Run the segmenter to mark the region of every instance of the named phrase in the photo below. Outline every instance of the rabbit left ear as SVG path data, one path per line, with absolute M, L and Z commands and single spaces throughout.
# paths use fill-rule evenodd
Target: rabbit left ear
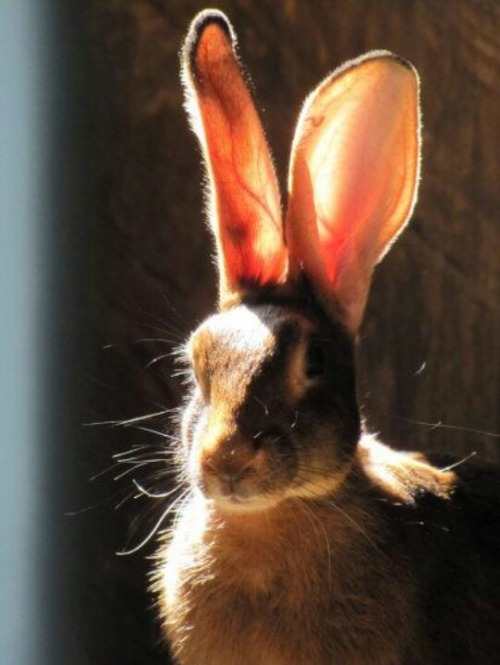
M 183 54 L 183 71 L 189 116 L 200 141 L 209 176 L 211 225 L 217 242 L 221 306 L 232 297 L 248 288 L 280 283 L 286 280 L 287 254 L 284 242 L 282 218 L 277 180 L 261 123 L 235 53 L 235 36 L 231 26 L 223 14 L 215 10 L 205 10 L 194 19 L 187 37 Z
M 286 233 L 290 260 L 290 276 L 304 271 L 325 308 L 340 314 L 346 327 L 355 333 L 361 322 L 374 266 L 383 256 L 409 219 L 416 199 L 419 167 L 419 133 L 418 78 L 411 65 L 384 51 L 370 53 L 343 66 L 329 77 L 307 98 L 299 120 L 292 149 Z

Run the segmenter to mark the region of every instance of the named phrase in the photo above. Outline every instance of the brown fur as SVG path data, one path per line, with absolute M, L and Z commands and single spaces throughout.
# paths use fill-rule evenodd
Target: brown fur
M 165 626 L 180 663 L 212 665 L 285 665 L 383 663 L 397 665 L 402 647 L 413 641 L 417 628 L 411 609 L 415 590 L 410 570 L 381 549 L 384 526 L 372 512 L 361 495 L 337 493 L 332 501 L 298 501 L 291 499 L 265 514 L 224 515 L 215 510 L 206 512 L 195 503 L 179 523 L 167 557 L 163 581 L 162 614 L 166 617 Z M 193 558 L 187 569 L 175 571 L 179 556 Z M 204 527 L 192 533 L 192 520 L 200 517 L 204 513 Z M 196 518 L 190 517 L 191 509 L 197 512 Z
M 450 663 L 497 663 L 500 622 L 498 606 L 487 608 L 488 595 L 498 599 L 498 561 L 490 561 L 497 571 L 489 582 L 497 585 L 478 599 L 482 586 L 481 576 L 490 573 L 486 558 L 476 570 L 471 570 L 471 556 L 476 565 L 485 553 L 468 549 L 479 545 L 463 539 L 463 526 L 450 520 L 458 479 L 453 471 L 441 471 L 420 459 L 395 452 L 368 437 L 363 440 L 344 488 L 332 497 L 316 501 L 290 499 L 264 513 L 232 514 L 209 508 L 201 495 L 195 495 L 184 509 L 164 556 L 158 579 L 161 591 L 160 607 L 164 625 L 179 663 L 191 665 L 443 665 Z M 439 606 L 439 589 L 428 589 L 436 575 L 451 606 L 432 627 L 422 613 L 434 592 Z M 447 541 L 445 566 L 439 569 L 439 557 L 434 553 L 433 540 Z M 453 578 L 457 567 L 474 580 Z M 430 501 L 436 503 L 430 512 L 417 505 Z

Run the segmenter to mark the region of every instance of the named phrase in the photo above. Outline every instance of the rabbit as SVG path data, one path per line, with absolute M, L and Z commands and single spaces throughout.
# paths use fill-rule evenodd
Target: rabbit
M 364 430 L 356 395 L 355 347 L 374 269 L 409 220 L 416 200 L 420 165 L 419 79 L 412 65 L 387 51 L 373 51 L 338 68 L 308 96 L 301 111 L 292 145 L 286 214 L 282 217 L 277 179 L 262 127 L 236 52 L 236 38 L 229 20 L 218 10 L 205 10 L 194 19 L 183 47 L 182 62 L 189 117 L 200 143 L 208 175 L 209 218 L 216 245 L 219 285 L 219 309 L 196 329 L 183 349 L 193 375 L 192 389 L 182 415 L 179 462 L 191 488 L 159 550 L 155 580 L 161 621 L 176 664 L 187 665 L 487 665 L 500 662 L 500 488 L 498 470 L 476 465 L 434 463 L 423 454 L 393 450 Z

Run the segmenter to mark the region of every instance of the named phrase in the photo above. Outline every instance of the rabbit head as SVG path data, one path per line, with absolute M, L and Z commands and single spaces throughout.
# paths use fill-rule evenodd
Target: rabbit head
M 354 367 L 354 343 L 367 298 L 373 269 L 408 221 L 415 203 L 419 168 L 419 127 L 418 78 L 410 65 L 386 51 L 376 51 L 349 62 L 328 76 L 307 98 L 299 118 L 292 146 L 286 214 L 282 213 L 278 184 L 263 129 L 235 51 L 236 38 L 224 14 L 212 10 L 201 13 L 193 22 L 183 50 L 183 73 L 189 117 L 200 142 L 208 176 L 209 220 L 216 243 L 219 274 L 219 312 L 205 321 L 192 335 L 186 348 L 196 381 L 182 423 L 184 451 L 191 480 L 220 509 L 237 512 L 269 508 L 290 497 L 321 497 L 338 487 L 351 464 L 360 434 Z

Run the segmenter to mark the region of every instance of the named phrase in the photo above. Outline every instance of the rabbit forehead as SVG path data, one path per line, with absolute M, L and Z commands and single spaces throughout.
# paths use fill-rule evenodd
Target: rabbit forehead
M 268 305 L 251 306 L 241 305 L 231 310 L 212 316 L 204 322 L 191 338 L 190 353 L 196 372 L 201 380 L 210 383 L 213 403 L 225 403 L 230 411 L 237 409 L 252 395 L 259 394 L 261 399 L 268 398 L 270 389 L 276 399 L 283 398 L 283 391 L 290 392 L 293 359 L 302 345 L 308 330 L 313 328 L 313 323 L 300 313 L 282 306 Z
M 218 346 L 239 354 L 259 355 L 263 352 L 270 351 L 275 347 L 275 331 L 278 324 L 276 311 L 271 307 L 259 307 L 251 308 L 243 305 L 226 312 L 209 317 L 194 334 L 193 343 L 193 349 L 203 351 L 205 346 Z
M 258 364 L 277 351 L 292 338 L 297 339 L 314 326 L 310 320 L 298 313 L 283 307 L 271 305 L 263 305 L 253 306 L 241 305 L 233 309 L 210 317 L 193 333 L 189 345 L 190 352 L 194 360 L 210 359 L 211 354 L 217 351 L 228 354 L 225 357 L 228 362 L 245 358 L 250 362 Z

